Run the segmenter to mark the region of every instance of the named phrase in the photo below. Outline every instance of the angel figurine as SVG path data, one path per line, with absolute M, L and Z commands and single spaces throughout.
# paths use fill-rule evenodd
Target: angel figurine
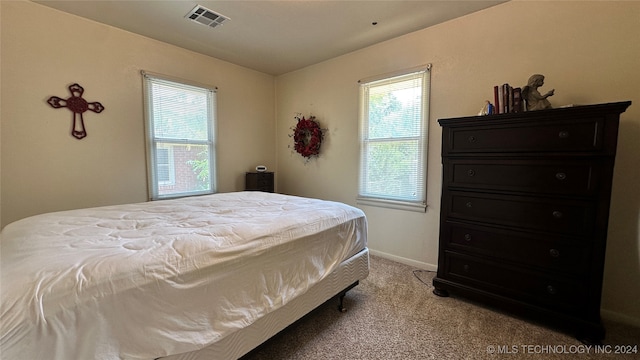
M 544 83 L 545 76 L 538 74 L 533 74 L 529 79 L 527 85 L 522 88 L 522 96 L 526 103 L 527 111 L 547 109 L 552 108 L 550 102 L 546 99 L 554 94 L 554 88 L 542 96 L 538 90 Z

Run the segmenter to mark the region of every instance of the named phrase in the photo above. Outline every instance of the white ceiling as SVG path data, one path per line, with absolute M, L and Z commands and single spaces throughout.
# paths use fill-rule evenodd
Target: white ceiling
M 502 3 L 507 0 L 484 1 L 480 0 L 463 1 L 459 0 L 437 1 L 433 0 L 393 1 L 372 0 L 364 1 L 343 0 L 339 1 L 299 0 L 274 1 L 268 0 L 251 1 L 243 0 L 209 1 L 171 0 L 115 0 L 111 1 L 89 0 L 70 1 L 32 0 L 37 3 L 86 18 L 269 74 L 277 75 L 293 71 L 383 41 L 459 17 Z M 190 21 L 185 17 L 197 4 L 230 18 L 220 26 L 212 28 Z

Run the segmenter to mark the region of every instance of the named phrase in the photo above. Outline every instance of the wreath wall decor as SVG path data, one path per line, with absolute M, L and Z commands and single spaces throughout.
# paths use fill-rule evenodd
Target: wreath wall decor
M 297 121 L 296 126 L 291 128 L 293 131 L 293 134 L 289 136 L 294 138 L 294 150 L 308 161 L 311 157 L 315 157 L 319 156 L 320 149 L 326 129 L 322 129 L 315 116 L 311 116 L 307 119 L 303 116 L 297 115 L 294 117 Z

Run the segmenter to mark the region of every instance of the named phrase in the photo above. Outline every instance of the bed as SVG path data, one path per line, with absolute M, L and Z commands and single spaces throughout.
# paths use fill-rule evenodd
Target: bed
M 343 294 L 369 274 L 366 217 L 361 210 L 341 203 L 279 194 L 247 191 L 168 200 L 48 213 L 16 221 L 3 229 L 0 240 L 1 270 L 0 354 L 4 360 L 23 359 L 147 359 L 187 360 L 204 359 L 237 359 L 329 299 Z

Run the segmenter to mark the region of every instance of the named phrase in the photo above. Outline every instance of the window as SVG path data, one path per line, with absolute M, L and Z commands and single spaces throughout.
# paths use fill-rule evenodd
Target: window
M 216 189 L 215 178 L 215 143 L 214 138 L 216 99 L 216 93 L 214 89 L 172 80 L 164 77 L 143 72 L 146 112 L 148 174 L 150 198 L 154 200 L 165 198 L 214 193 Z
M 363 204 L 383 206 L 409 210 L 426 211 L 426 175 L 429 81 L 430 66 L 365 81 L 360 81 L 360 172 L 358 202 Z
M 164 185 L 171 185 L 175 184 L 175 169 L 173 165 L 173 158 L 172 154 L 171 147 L 166 147 L 164 148 L 156 148 L 156 155 L 157 179 L 159 184 Z

